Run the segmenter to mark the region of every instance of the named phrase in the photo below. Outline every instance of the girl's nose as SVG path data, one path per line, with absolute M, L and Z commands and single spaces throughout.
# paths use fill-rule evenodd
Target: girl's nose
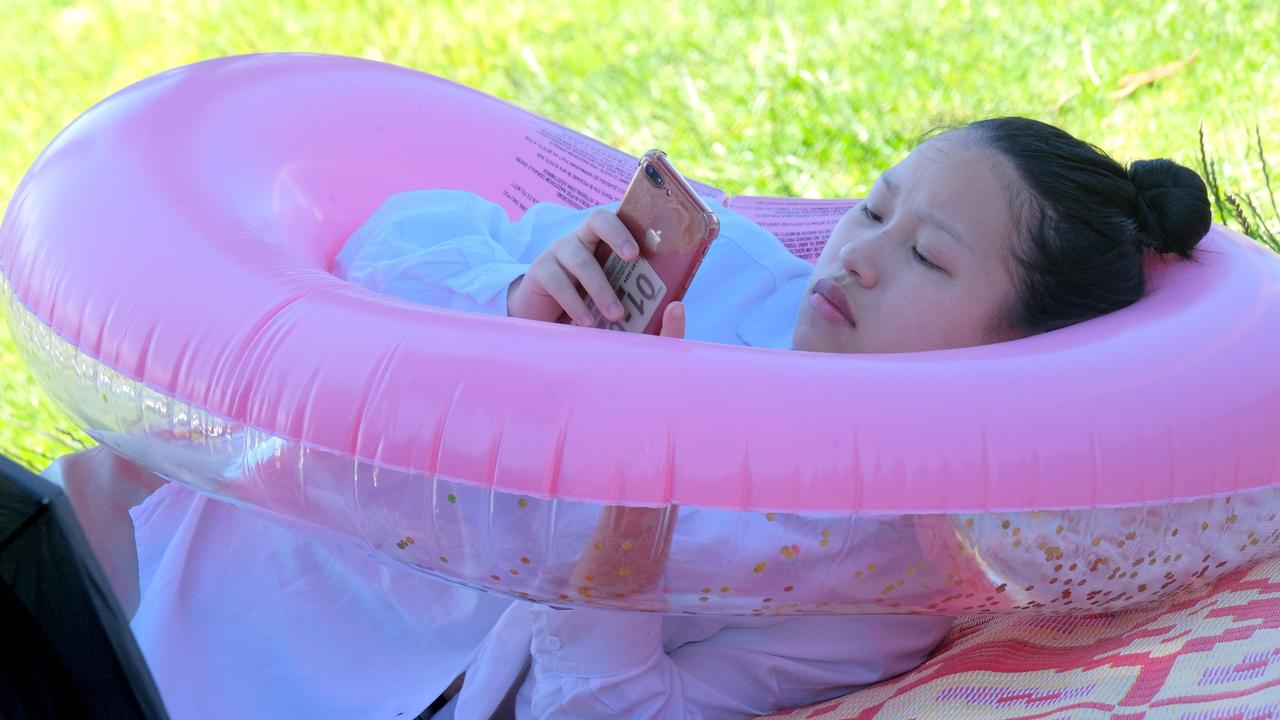
M 855 238 L 841 248 L 838 255 L 841 266 L 864 287 L 869 288 L 874 286 L 878 280 L 878 274 L 875 268 L 874 252 L 868 238 Z

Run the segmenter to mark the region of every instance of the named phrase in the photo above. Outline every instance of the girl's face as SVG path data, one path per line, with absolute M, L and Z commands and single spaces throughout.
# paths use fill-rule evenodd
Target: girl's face
M 1014 173 L 1000 156 L 976 143 L 961 130 L 931 138 L 877 180 L 866 200 L 846 213 L 833 231 L 811 275 L 794 330 L 793 349 L 827 352 L 908 352 L 980 345 L 1016 337 L 1001 319 L 1014 298 L 1013 267 L 1014 221 L 1009 189 Z

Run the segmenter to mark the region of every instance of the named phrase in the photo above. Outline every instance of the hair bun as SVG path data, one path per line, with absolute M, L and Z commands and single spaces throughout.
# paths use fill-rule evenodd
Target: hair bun
M 1128 169 L 1128 175 L 1138 192 L 1137 220 L 1142 244 L 1161 253 L 1174 253 L 1185 257 L 1208 232 L 1212 221 L 1212 213 L 1206 185 L 1195 171 L 1166 159 L 1134 161 Z

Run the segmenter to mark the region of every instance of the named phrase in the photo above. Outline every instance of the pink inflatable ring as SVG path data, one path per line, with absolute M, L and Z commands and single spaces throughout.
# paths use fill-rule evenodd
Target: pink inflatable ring
M 1201 243 L 1198 262 L 1150 261 L 1150 295 L 1130 308 L 1064 330 L 993 346 L 902 355 L 837 355 L 763 350 L 604 332 L 412 305 L 346 283 L 328 271 L 342 242 L 389 194 L 441 186 L 477 192 L 517 213 L 536 199 L 584 205 L 615 199 L 635 159 L 489 96 L 412 70 L 357 59 L 304 55 L 260 55 L 208 61 L 153 76 L 100 102 L 65 129 L 37 159 L 14 195 L 0 230 L 8 312 L 16 339 L 48 392 L 95 438 L 159 473 L 383 559 L 468 585 L 544 602 L 712 614 L 1069 611 L 1122 607 L 1213 578 L 1277 549 L 1280 466 L 1280 260 L 1247 239 L 1217 225 Z M 850 202 L 825 206 L 828 228 Z M 627 383 L 602 368 L 628 368 Z

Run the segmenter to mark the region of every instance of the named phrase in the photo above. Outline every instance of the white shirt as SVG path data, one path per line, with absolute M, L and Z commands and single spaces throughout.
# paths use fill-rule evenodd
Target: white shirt
M 413 718 L 464 670 L 467 679 L 450 708 L 458 718 L 487 718 L 530 661 L 515 704 L 518 718 L 686 718 L 751 716 L 827 699 L 916 667 L 945 634 L 951 619 L 926 616 L 726 617 L 668 616 L 581 609 L 558 611 L 449 585 L 371 560 L 171 483 L 134 509 L 142 598 L 133 626 L 173 718 Z M 413 301 L 465 310 L 505 315 L 506 288 L 551 241 L 577 227 L 587 212 L 540 203 L 511 223 L 502 209 L 471 194 L 448 191 L 422 191 L 393 196 L 351 237 L 338 256 L 335 272 L 357 283 Z M 789 254 L 776 238 L 736 213 L 717 207 L 722 230 L 687 293 L 687 338 L 785 349 L 811 265 Z

